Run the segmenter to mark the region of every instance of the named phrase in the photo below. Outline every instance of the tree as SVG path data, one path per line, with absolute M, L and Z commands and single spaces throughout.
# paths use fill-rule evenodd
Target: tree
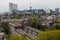
M 41 33 L 38 35 L 36 40 L 60 40 L 60 30 L 51 30 L 53 31 L 48 31 Z
M 60 25 L 58 23 L 56 26 L 55 24 L 56 29 L 60 29 Z
M 60 21 L 57 20 L 53 22 L 56 24 L 55 27 L 56 29 L 60 29 Z
M 7 22 L 3 22 L 2 25 L 3 23 L 3 28 L 5 33 L 8 35 L 10 34 L 10 28 L 8 24 L 10 23 Z
M 9 40 L 31 40 L 25 36 L 10 36 Z
M 45 29 L 44 25 L 43 27 L 42 24 L 39 22 L 39 18 L 37 17 L 33 17 L 31 18 L 32 26 L 31 24 L 32 27 L 37 29 L 42 30 L 44 31 Z

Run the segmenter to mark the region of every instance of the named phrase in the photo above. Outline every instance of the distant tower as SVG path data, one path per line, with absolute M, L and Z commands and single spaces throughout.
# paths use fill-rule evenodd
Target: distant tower
M 30 5 L 30 10 L 32 10 L 32 7 Z

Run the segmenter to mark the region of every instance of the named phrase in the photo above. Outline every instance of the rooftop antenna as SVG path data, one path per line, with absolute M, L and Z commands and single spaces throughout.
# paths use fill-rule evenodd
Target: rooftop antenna
M 30 6 L 30 10 L 32 10 L 31 1 L 29 1 Z

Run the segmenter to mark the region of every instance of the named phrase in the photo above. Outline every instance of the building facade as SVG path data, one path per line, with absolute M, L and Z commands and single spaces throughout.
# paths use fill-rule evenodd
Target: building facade
M 9 10 L 11 14 L 13 11 L 13 10 L 17 10 L 17 4 L 9 3 Z

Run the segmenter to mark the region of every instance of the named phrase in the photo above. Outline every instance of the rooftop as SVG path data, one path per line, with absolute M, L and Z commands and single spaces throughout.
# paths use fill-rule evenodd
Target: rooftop
M 22 21 L 14 21 L 16 22 L 12 22 L 8 23 L 11 24 L 13 26 L 18 27 L 22 27 L 22 23 L 23 25 Z

